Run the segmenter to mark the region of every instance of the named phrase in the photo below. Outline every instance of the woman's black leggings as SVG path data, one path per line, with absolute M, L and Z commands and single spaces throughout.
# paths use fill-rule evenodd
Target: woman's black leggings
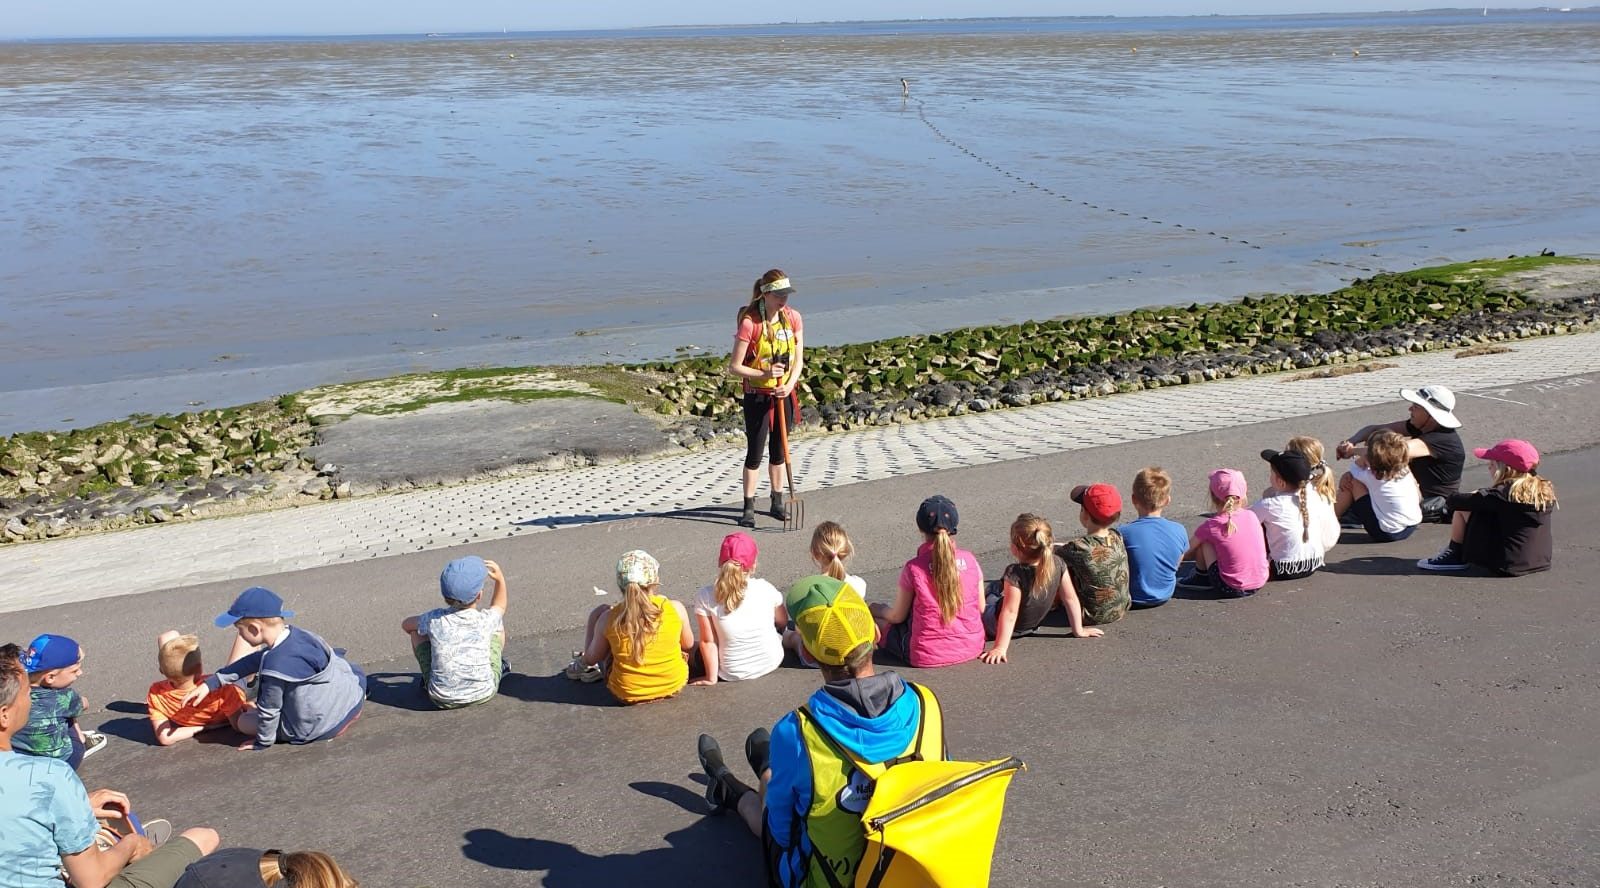
M 781 440 L 772 428 L 774 416 L 773 405 L 775 400 L 773 396 L 760 393 L 744 393 L 743 398 L 744 423 L 747 439 L 747 451 L 744 465 L 748 471 L 760 468 L 763 448 L 767 450 L 770 464 L 776 466 L 785 464 L 785 455 Z M 794 397 L 782 399 L 782 408 L 785 412 L 786 427 L 791 430 L 795 427 Z

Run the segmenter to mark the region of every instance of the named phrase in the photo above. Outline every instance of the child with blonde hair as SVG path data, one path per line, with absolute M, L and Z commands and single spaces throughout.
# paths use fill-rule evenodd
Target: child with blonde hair
M 226 685 L 199 704 L 186 706 L 183 701 L 197 684 L 206 680 L 197 635 L 182 635 L 173 629 L 158 635 L 158 667 L 164 679 L 151 684 L 147 692 L 147 708 L 150 722 L 158 745 L 169 746 L 209 730 L 236 725 L 247 705 L 245 691 L 233 685 Z
M 995 643 L 979 657 L 985 664 L 1007 663 L 1010 642 L 1014 638 L 1033 634 L 1049 612 L 1058 604 L 1066 609 L 1072 634 L 1079 637 L 1101 637 L 1104 630 L 1084 627 L 1082 609 L 1065 563 L 1053 550 L 1053 532 L 1047 520 L 1025 512 L 1014 521 L 1010 531 L 1010 552 L 1016 560 L 986 592 L 986 606 L 982 616 L 986 636 Z
M 1132 483 L 1131 498 L 1139 517 L 1119 527 L 1128 556 L 1129 584 L 1132 608 L 1146 608 L 1158 606 L 1170 600 L 1175 591 L 1177 572 L 1188 543 L 1188 532 L 1182 525 L 1162 516 L 1171 499 L 1171 477 L 1162 468 L 1152 466 L 1140 470 Z
M 1311 501 L 1319 497 L 1311 489 L 1311 466 L 1303 453 L 1290 450 L 1281 451 L 1263 450 L 1260 455 L 1269 465 L 1270 486 L 1267 494 L 1250 507 L 1263 526 L 1266 550 L 1269 558 L 1269 578 L 1275 580 L 1299 579 L 1308 576 L 1324 565 L 1324 551 L 1320 534 L 1314 533 Z
M 1209 492 L 1216 512 L 1201 523 L 1192 534 L 1190 546 L 1183 559 L 1195 562 L 1178 580 L 1179 587 L 1231 597 L 1243 597 L 1255 594 L 1268 580 L 1269 568 L 1263 528 L 1257 516 L 1246 507 L 1247 483 L 1242 473 L 1235 469 L 1223 468 L 1212 471 L 1208 479 Z
M 88 707 L 84 697 L 71 687 L 83 673 L 84 650 L 76 641 L 66 636 L 47 633 L 35 638 L 26 649 L 22 661 L 28 677 L 30 706 L 27 722 L 12 737 L 13 748 L 19 753 L 63 760 L 75 771 L 84 758 L 105 747 L 108 738 L 102 733 L 84 730 L 77 721 Z
M 592 682 L 605 678 L 608 689 L 618 701 L 629 705 L 669 698 L 681 691 L 688 681 L 687 654 L 695 644 L 684 605 L 659 594 L 661 585 L 658 560 L 642 550 L 631 550 L 618 559 L 615 576 L 624 601 L 614 606 L 599 605 L 589 616 L 586 626 L 585 649 L 576 653 L 564 672 L 569 679 Z
M 1489 462 L 1492 486 L 1464 494 L 1455 494 L 1448 499 L 1453 515 L 1449 544 L 1439 555 L 1417 562 L 1420 568 L 1432 571 L 1458 571 L 1475 564 L 1508 576 L 1520 576 L 1550 569 L 1553 552 L 1552 518 L 1558 505 L 1553 483 L 1537 474 L 1540 454 L 1529 442 L 1509 438 L 1489 448 L 1475 448 L 1474 455 Z
M 847 571 L 846 563 L 854 554 L 853 544 L 844 528 L 835 521 L 824 521 L 815 527 L 808 552 L 822 574 L 846 583 L 861 595 L 865 595 L 866 584 L 862 578 Z M 795 627 L 791 625 L 783 633 L 782 642 L 785 648 L 794 652 L 802 665 L 812 668 L 816 665 L 810 658 Z
M 215 852 L 188 866 L 173 888 L 233 888 L 285 886 L 289 888 L 359 888 L 359 884 L 329 854 L 313 851 L 293 852 L 239 848 L 227 848 Z
M 776 669 L 784 657 L 781 631 L 788 621 L 782 595 L 769 581 L 752 576 L 757 564 L 758 549 L 755 540 L 747 534 L 738 532 L 724 537 L 718 555 L 718 576 L 715 582 L 699 590 L 694 602 L 694 609 L 699 631 L 699 646 L 705 673 L 694 685 L 710 685 L 719 681 L 737 681 L 758 678 Z
M 945 666 L 971 660 L 983 652 L 985 638 L 982 617 L 982 569 L 975 555 L 956 547 L 952 540 L 958 529 L 958 515 L 955 505 L 948 499 L 936 494 L 919 505 L 915 523 L 925 538 L 915 557 L 904 564 L 896 596 L 891 605 L 873 604 L 872 609 L 881 637 L 881 646 L 910 666 L 922 668 Z
M 1407 439 L 1394 431 L 1381 429 L 1367 437 L 1365 452 L 1357 454 L 1349 471 L 1341 478 L 1335 510 L 1341 521 L 1356 521 L 1374 542 L 1392 542 L 1407 539 L 1422 522 L 1421 491 L 1409 467 L 1411 456 Z
M 1340 522 L 1335 507 L 1337 499 L 1337 480 L 1331 468 L 1325 460 L 1325 452 L 1322 444 L 1317 438 L 1309 436 L 1295 436 L 1288 440 L 1285 450 L 1297 452 L 1305 456 L 1311 468 L 1311 489 L 1316 495 L 1308 500 L 1312 531 L 1322 542 L 1324 555 L 1336 546 L 1341 536 Z

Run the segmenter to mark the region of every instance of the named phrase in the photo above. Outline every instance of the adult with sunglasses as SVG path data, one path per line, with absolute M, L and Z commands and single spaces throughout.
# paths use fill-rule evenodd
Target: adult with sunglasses
M 742 401 L 747 448 L 743 469 L 743 511 L 738 523 L 744 527 L 755 527 L 755 493 L 763 449 L 767 450 L 771 491 L 771 516 L 786 521 L 789 513 L 782 494 L 788 480 L 786 436 L 794 427 L 798 410 L 794 393 L 804 368 L 802 318 L 787 302 L 794 291 L 787 275 L 780 269 L 770 269 L 755 282 L 749 304 L 740 309 L 735 341 L 728 370 L 743 381 Z
M 1335 452 L 1339 459 L 1347 459 L 1363 452 L 1368 438 L 1379 430 L 1391 430 L 1407 438 L 1407 448 L 1411 459 L 1410 469 L 1420 488 L 1423 506 L 1424 520 L 1449 521 L 1449 515 L 1443 500 L 1459 491 L 1466 451 L 1458 432 L 1462 422 L 1453 414 L 1456 401 L 1453 391 L 1442 385 L 1433 384 L 1414 389 L 1402 388 L 1399 395 L 1410 403 L 1407 419 L 1389 423 L 1368 425 L 1337 444 Z M 1340 480 L 1342 485 L 1348 482 L 1348 475 Z

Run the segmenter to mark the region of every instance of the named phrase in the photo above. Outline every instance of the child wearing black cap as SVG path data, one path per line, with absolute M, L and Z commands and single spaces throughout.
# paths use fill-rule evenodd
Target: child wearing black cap
M 1298 451 L 1262 450 L 1259 456 L 1270 465 L 1270 481 L 1267 493 L 1249 508 L 1260 521 L 1264 532 L 1270 580 L 1287 580 L 1305 578 L 1324 565 L 1325 554 L 1323 536 L 1312 528 L 1311 498 L 1316 495 L 1311 485 L 1312 466 L 1306 456 Z
M 983 581 L 981 565 L 973 554 L 956 547 L 952 540 L 958 529 L 958 513 L 953 502 L 937 494 L 920 504 L 915 522 L 925 538 L 916 555 L 903 567 L 896 596 L 891 606 L 874 603 L 871 610 L 879 625 L 881 647 L 911 666 L 921 668 L 945 666 L 972 660 L 982 654 L 986 640 L 982 617 Z

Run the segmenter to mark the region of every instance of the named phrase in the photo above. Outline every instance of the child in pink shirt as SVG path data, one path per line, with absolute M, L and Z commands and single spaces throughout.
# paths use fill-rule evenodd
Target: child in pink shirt
M 944 666 L 971 660 L 981 654 L 986 641 L 982 618 L 982 570 L 974 554 L 955 547 L 951 538 L 956 534 L 958 517 L 954 504 L 945 497 L 935 495 L 922 503 L 916 515 L 917 525 L 926 538 L 915 557 L 906 563 L 901 575 L 897 594 L 892 605 L 873 604 L 872 609 L 879 625 L 880 646 L 913 667 L 923 668 Z
M 1179 577 L 1178 586 L 1191 591 L 1209 591 L 1225 597 L 1243 597 L 1252 595 L 1265 585 L 1269 577 L 1269 566 L 1264 531 L 1258 517 L 1247 508 L 1247 485 L 1243 474 L 1236 469 L 1214 470 L 1209 477 L 1209 488 L 1216 513 L 1201 523 L 1193 532 L 1190 547 L 1183 557 L 1185 561 L 1193 559 L 1195 566 Z

